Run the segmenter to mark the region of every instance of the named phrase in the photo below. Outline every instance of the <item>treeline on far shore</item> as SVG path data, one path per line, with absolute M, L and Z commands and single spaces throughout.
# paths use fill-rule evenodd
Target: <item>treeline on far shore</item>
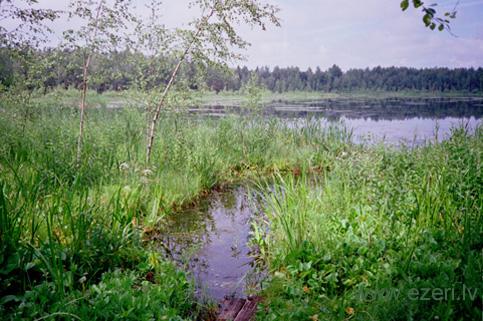
M 179 76 L 180 82 L 193 90 L 206 89 L 217 92 L 224 91 L 239 91 L 251 81 L 273 92 L 306 91 L 322 91 L 326 92 L 339 91 L 366 90 L 401 91 L 410 90 L 433 91 L 458 91 L 470 93 L 483 93 L 483 68 L 430 68 L 420 69 L 404 67 L 380 67 L 361 69 L 351 69 L 344 71 L 336 64 L 324 71 L 320 68 L 303 70 L 297 67 L 259 67 L 251 70 L 245 66 L 227 69 L 200 63 L 189 62 L 183 66 Z M 20 52 L 0 47 L 0 87 L 7 88 L 13 86 L 17 80 L 29 78 L 29 86 L 47 91 L 55 87 L 72 88 L 80 88 L 82 83 L 82 52 L 57 49 L 47 49 L 40 51 Z M 90 88 L 102 92 L 109 90 L 141 89 L 148 90 L 168 82 L 171 71 L 176 62 L 176 58 L 148 56 L 142 53 L 127 50 L 103 55 L 97 54 L 92 61 L 93 76 L 89 83 Z

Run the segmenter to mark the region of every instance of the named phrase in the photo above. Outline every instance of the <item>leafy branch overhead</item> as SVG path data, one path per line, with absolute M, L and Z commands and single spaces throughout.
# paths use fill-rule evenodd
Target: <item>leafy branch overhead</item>
M 436 10 L 437 4 L 436 2 L 426 6 L 424 2 L 420 0 L 403 0 L 400 5 L 402 10 L 405 11 L 410 7 L 410 2 L 415 9 L 421 8 L 423 15 L 422 19 L 425 26 L 433 30 L 437 28 L 440 31 L 446 30 L 451 31 L 450 24 L 451 20 L 456 18 L 457 10 L 456 10 L 459 3 L 459 0 L 458 1 L 453 9 L 453 10 L 445 12 L 442 16 L 438 15 Z
M 47 23 L 53 21 L 59 17 L 61 12 L 51 9 L 35 8 L 31 6 L 38 4 L 38 0 L 22 0 L 18 1 L 10 0 L 0 0 L 0 21 L 4 22 L 9 21 L 12 25 L 10 28 L 0 25 L 0 46 L 13 47 L 24 47 L 29 46 L 36 47 L 45 41 L 48 34 L 52 32 Z
M 169 92 L 175 82 L 181 66 L 185 61 L 191 58 L 195 61 L 207 64 L 217 64 L 226 65 L 229 61 L 239 60 L 243 57 L 235 51 L 242 50 L 248 47 L 249 43 L 242 38 L 237 32 L 236 27 L 243 24 L 252 27 L 258 27 L 265 31 L 266 24 L 281 25 L 277 14 L 279 10 L 276 6 L 257 0 L 195 0 L 190 2 L 190 6 L 198 7 L 202 13 L 200 17 L 191 22 L 192 30 L 185 30 L 179 31 L 181 38 L 178 62 L 171 73 L 170 79 L 164 89 L 154 111 L 148 131 L 148 139 L 146 151 L 146 161 L 150 161 L 153 147 L 157 124 Z
M 132 0 L 116 0 L 112 1 L 102 0 L 72 0 L 69 4 L 69 19 L 79 21 L 77 28 L 64 31 L 64 39 L 67 45 L 73 48 L 82 48 L 85 50 L 99 53 L 112 51 L 124 45 L 129 42 L 128 31 L 132 24 L 136 23 L 136 18 L 132 13 Z
M 230 61 L 240 60 L 244 57 L 236 51 L 237 49 L 244 50 L 251 44 L 241 38 L 236 29 L 240 25 L 246 25 L 252 28 L 258 27 L 264 31 L 267 24 L 272 24 L 276 26 L 280 26 L 280 22 L 277 16 L 279 9 L 272 5 L 256 0 L 194 0 L 189 4 L 201 9 L 205 14 L 191 22 L 192 30 L 178 30 L 180 36 L 182 40 L 181 47 L 186 48 L 191 42 L 190 56 L 203 62 L 208 63 L 219 63 L 223 64 Z

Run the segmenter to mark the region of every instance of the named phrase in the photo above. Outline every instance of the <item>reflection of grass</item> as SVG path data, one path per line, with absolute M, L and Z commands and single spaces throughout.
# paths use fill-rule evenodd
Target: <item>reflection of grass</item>
M 481 300 L 483 293 L 481 274 L 483 267 L 481 248 L 483 234 L 481 160 L 483 148 L 483 133 L 480 127 L 472 138 L 461 129 L 456 130 L 449 141 L 412 150 L 392 150 L 382 147 L 367 149 L 351 149 L 341 154 L 332 162 L 321 183 L 315 184 L 307 179 L 279 178 L 270 191 L 265 193 L 266 212 L 269 223 L 268 234 L 260 241 L 262 256 L 268 264 L 272 277 L 265 292 L 268 315 L 260 313 L 260 320 L 340 320 L 344 319 L 359 320 L 481 320 Z M 443 300 L 410 300 L 411 294 L 414 290 L 460 288 L 464 285 L 480 294 L 475 299 L 462 302 Z M 386 289 L 398 289 L 401 295 L 378 299 L 361 297 L 361 293 L 381 293 Z M 265 226 L 261 225 L 254 230 L 263 231 Z

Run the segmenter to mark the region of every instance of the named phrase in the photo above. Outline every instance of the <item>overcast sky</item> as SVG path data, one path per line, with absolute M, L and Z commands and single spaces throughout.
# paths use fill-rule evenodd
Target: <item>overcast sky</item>
M 422 24 L 420 11 L 411 9 L 403 13 L 398 6 L 401 0 L 264 0 L 281 7 L 282 28 L 271 27 L 264 32 L 243 27 L 239 28 L 245 39 L 252 43 L 252 47 L 246 52 L 247 60 L 244 64 L 250 67 L 261 66 L 298 66 L 303 68 L 320 66 L 323 70 L 336 63 L 344 69 L 380 66 L 402 66 L 425 67 L 443 66 L 452 67 L 476 67 L 483 66 L 483 0 L 461 0 L 458 9 L 457 19 L 452 22 L 452 29 L 456 37 L 446 32 L 431 31 Z M 167 25 L 173 27 L 181 27 L 196 13 L 187 9 L 188 0 L 164 0 L 164 18 Z M 427 0 L 440 3 L 437 8 L 440 12 L 452 9 L 457 0 Z M 60 8 L 69 1 L 55 0 L 40 0 L 41 5 Z M 140 9 L 147 0 L 138 0 L 134 1 Z M 67 25 L 64 21 L 55 25 L 59 30 Z
M 320 66 L 324 69 L 335 63 L 344 69 L 377 66 L 404 66 L 427 67 L 439 66 L 458 67 L 483 66 L 483 0 L 461 0 L 458 10 L 458 15 L 452 26 L 455 37 L 446 32 L 431 31 L 422 24 L 420 12 L 413 9 L 403 13 L 400 9 L 398 0 L 339 0 L 335 1 L 315 0 L 278 0 L 277 2 L 282 10 L 281 15 L 283 22 L 282 28 L 264 33 L 256 32 L 248 33 L 247 37 L 254 45 L 249 51 L 250 65 L 293 65 L 304 67 Z M 457 1 L 439 1 L 439 10 L 451 10 Z

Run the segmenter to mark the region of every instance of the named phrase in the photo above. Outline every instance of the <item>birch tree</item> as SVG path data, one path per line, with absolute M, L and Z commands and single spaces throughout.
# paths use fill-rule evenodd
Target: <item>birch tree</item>
M 20 48 L 21 47 L 36 47 L 41 43 L 45 41 L 47 37 L 52 31 L 49 26 L 49 22 L 53 21 L 59 17 L 60 12 L 55 10 L 44 8 L 34 8 L 33 6 L 39 3 L 37 0 L 0 0 L 0 47 Z
M 69 6 L 69 18 L 76 24 L 81 26 L 76 29 L 69 29 L 64 32 L 65 46 L 73 50 L 78 50 L 82 52 L 83 60 L 81 94 L 79 109 L 80 113 L 76 163 L 79 167 L 81 160 L 83 144 L 86 107 L 86 100 L 88 89 L 90 70 L 90 66 L 94 55 L 110 51 L 127 45 L 128 41 L 127 32 L 128 34 L 130 24 L 136 21 L 135 17 L 132 12 L 132 0 L 72 0 Z
M 60 11 L 39 7 L 37 0 L 0 0 L 0 49 L 7 61 L 13 62 L 11 72 L 9 79 L 0 79 L 0 95 L 1 103 L 5 102 L 18 107 L 23 119 L 23 127 L 25 128 L 27 121 L 33 114 L 31 99 L 33 91 L 42 83 L 47 73 L 49 60 L 39 55 L 37 51 L 41 45 L 47 41 L 52 32 L 50 28 L 50 23 L 55 20 L 61 15 Z
M 257 0 L 194 0 L 189 5 L 200 8 L 201 16 L 190 23 L 191 29 L 177 31 L 180 36 L 178 60 L 170 75 L 169 80 L 164 88 L 153 112 L 148 132 L 146 151 L 146 162 L 150 163 L 156 131 L 156 127 L 160 117 L 161 111 L 164 107 L 169 93 L 175 82 L 181 66 L 188 59 L 204 63 L 214 63 L 224 65 L 231 61 L 239 60 L 243 58 L 238 52 L 248 47 L 249 43 L 240 36 L 237 28 L 241 25 L 247 25 L 265 30 L 268 23 L 279 27 L 280 23 L 277 14 L 279 10 L 276 6 Z

